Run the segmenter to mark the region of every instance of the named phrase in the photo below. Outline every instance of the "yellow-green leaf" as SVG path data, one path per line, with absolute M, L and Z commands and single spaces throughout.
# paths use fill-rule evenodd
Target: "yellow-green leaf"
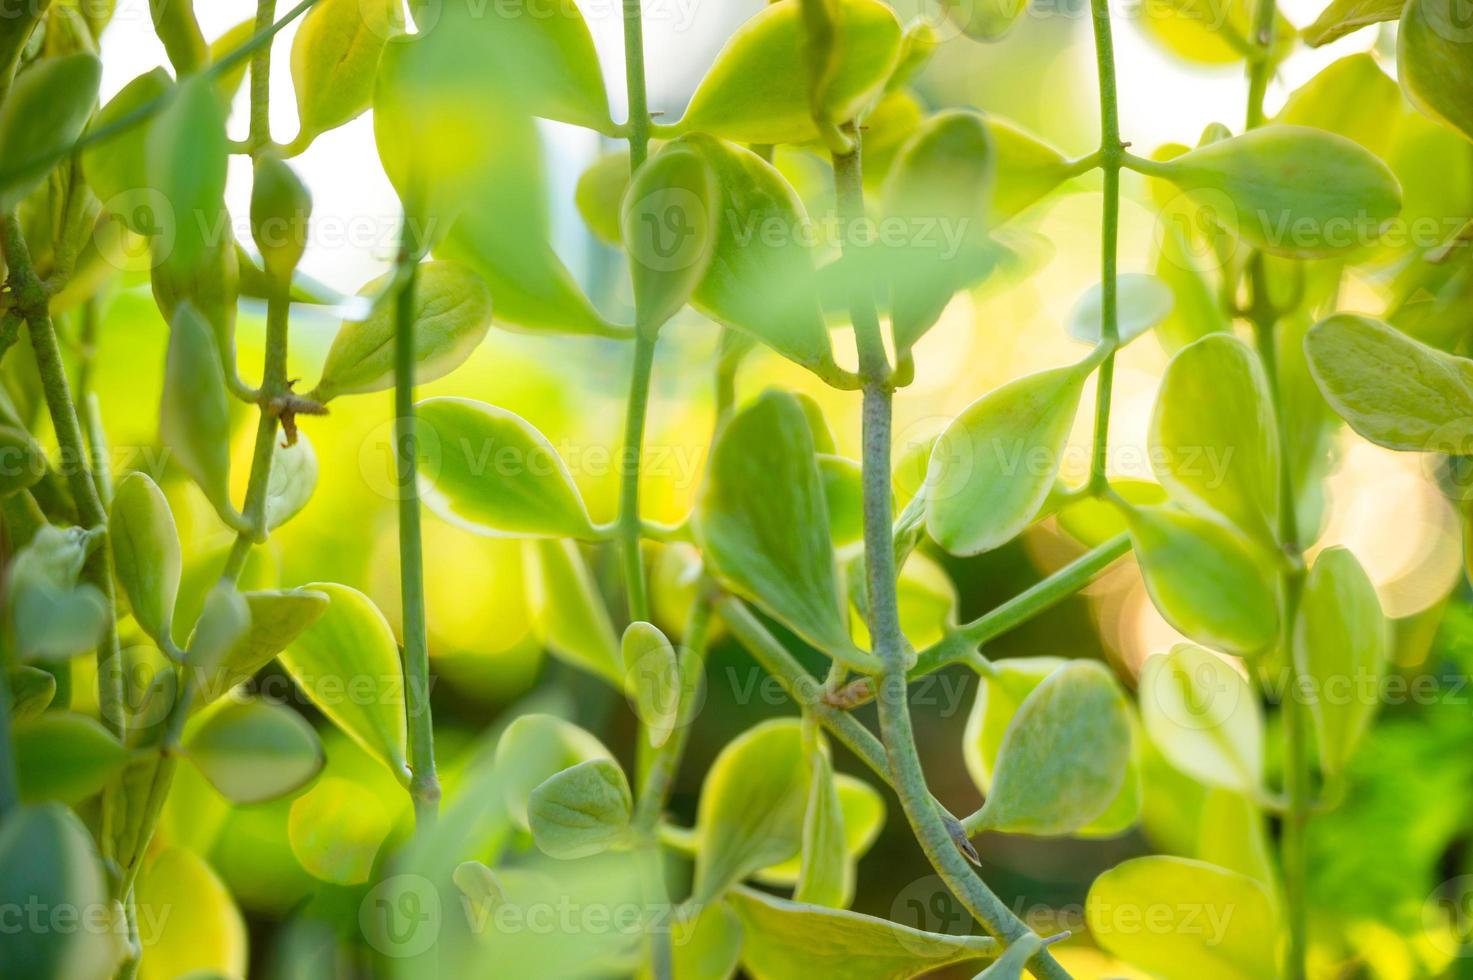
M 483 341 L 492 323 L 492 295 L 483 280 L 465 265 L 450 261 L 432 261 L 419 266 L 414 291 L 413 316 L 416 381 L 421 384 L 439 379 L 461 365 Z M 375 300 L 367 319 L 343 322 L 330 348 L 314 396 L 324 402 L 341 395 L 384 391 L 393 386 L 397 314 L 392 272 L 365 285 L 359 295 Z
M 497 743 L 495 758 L 505 809 L 514 822 L 524 829 L 530 829 L 529 818 L 530 799 L 536 788 L 552 775 L 586 761 L 601 759 L 612 761 L 612 754 L 596 737 L 574 724 L 550 715 L 530 714 L 517 717 L 504 731 Z
M 949 553 L 969 555 L 991 550 L 1013 539 L 1034 520 L 1053 486 L 1061 464 L 1087 372 L 1087 363 L 1044 371 L 1008 383 L 977 400 L 956 418 L 932 447 L 925 488 L 927 532 Z
M 1375 588 L 1352 552 L 1338 547 L 1325 550 L 1315 559 L 1305 582 L 1294 633 L 1294 656 L 1298 676 L 1312 681 L 1309 709 L 1315 725 L 1321 764 L 1327 772 L 1340 772 L 1368 728 L 1378 703 L 1389 644 L 1388 628 Z M 1287 696 L 1301 696 L 1299 690 L 1291 690 Z
M 729 40 L 698 87 L 677 127 L 683 132 L 706 132 L 741 143 L 801 143 L 820 136 L 810 111 L 809 74 L 804 53 L 806 37 L 799 0 L 780 0 L 767 6 L 742 25 Z M 878 94 L 899 61 L 902 32 L 900 23 L 888 6 L 875 0 L 839 0 L 835 5 L 837 63 L 831 67 L 822 107 L 828 118 L 839 124 L 855 119 Z
M 102 73 L 101 61 L 93 54 L 77 53 L 38 59 L 16 75 L 0 108 L 0 152 L 9 163 L 7 170 L 34 160 L 44 160 L 17 173 L 6 186 L 0 188 L 0 207 L 11 210 L 55 167 L 56 161 L 47 158 L 62 154 L 81 134 L 94 108 Z
M 310 790 L 293 801 L 288 815 L 287 832 L 291 850 L 303 867 L 315 878 L 338 885 L 356 885 L 365 883 L 371 874 L 376 856 L 392 828 L 391 818 L 374 792 L 344 778 L 328 777 L 322 779 Z
M 1220 656 L 1191 644 L 1180 644 L 1168 654 L 1150 656 L 1143 666 L 1140 685 L 1140 705 L 1144 728 L 1157 749 L 1177 768 L 1208 785 L 1226 787 L 1255 797 L 1261 790 L 1263 767 L 1263 726 L 1258 699 L 1246 680 Z
M 588 540 L 599 537 L 565 462 L 545 437 L 520 416 L 495 406 L 462 398 L 438 397 L 418 404 L 420 470 L 427 505 L 444 519 L 482 534 L 539 537 L 570 537 Z
M 346 586 L 320 582 L 306 588 L 328 596 L 329 605 L 322 615 L 301 631 L 278 659 L 306 695 L 328 718 L 366 750 L 384 762 L 398 778 L 407 778 L 404 679 L 398 648 L 387 620 L 367 596 Z
M 292 45 L 290 67 L 296 94 L 300 132 L 295 142 L 303 147 L 315 136 L 346 123 L 370 108 L 379 60 L 389 39 L 403 31 L 402 6 L 395 0 L 322 0 L 304 16 Z
M 128 758 L 128 750 L 93 718 L 66 712 L 48 712 L 26 721 L 16 721 L 10 732 L 15 763 L 15 773 L 22 800 L 28 803 L 52 800 L 75 804 L 99 791 L 122 767 Z
M 1189 976 L 1197 980 L 1254 980 L 1278 975 L 1277 961 L 1278 921 L 1270 897 L 1262 885 L 1244 875 L 1195 860 L 1164 856 L 1133 858 L 1101 874 L 1092 885 L 1086 905 L 1086 917 L 1091 933 L 1104 949 L 1116 956 L 1160 976 Z M 1143 922 L 1156 923 L 1152 928 L 1140 928 Z
M 160 419 L 160 439 L 227 523 L 235 523 L 236 515 L 229 494 L 230 448 L 230 422 L 224 374 L 209 324 L 187 300 L 178 306 L 171 323 Z
M 672 145 L 645 163 L 633 177 L 622 206 L 622 239 L 628 252 L 639 329 L 651 336 L 684 306 L 705 277 L 714 253 L 719 216 L 717 210 L 719 193 L 714 172 L 703 156 L 680 144 Z
M 635 621 L 627 627 L 621 639 L 621 658 L 628 676 L 627 686 L 631 689 L 637 716 L 645 728 L 651 747 L 658 748 L 668 740 L 678 719 L 683 685 L 677 656 L 670 642 L 658 628 L 647 622 Z
M 618 636 L 615 632 L 603 598 L 576 543 L 563 539 L 540 538 L 525 542 L 525 583 L 529 616 L 538 639 L 555 655 L 567 662 L 604 678 L 620 688 L 624 681 Z
M 567 860 L 588 857 L 602 852 L 626 836 L 633 805 L 632 793 L 622 768 L 612 760 L 600 758 L 584 761 L 552 775 L 533 790 L 529 797 L 527 815 L 534 841 L 542 852 L 552 857 Z
M 189 734 L 183 750 L 221 795 L 238 804 L 260 803 L 291 794 L 315 777 L 325 763 L 322 748 L 313 729 L 299 714 L 285 707 L 254 699 L 229 703 L 208 715 L 202 724 Z
M 151 857 L 139 877 L 137 899 L 138 922 L 152 924 L 148 931 L 139 928 L 144 950 L 139 970 L 140 980 L 173 980 L 177 977 L 207 975 L 239 978 L 246 975 L 249 947 L 245 923 L 227 887 L 198 854 L 174 845 Z
M 1469 57 L 1469 45 L 1473 38 L 1465 9 L 1455 0 L 1408 0 L 1401 14 L 1397 42 L 1397 67 L 1403 90 L 1413 104 L 1425 114 L 1458 132 L 1468 139 L 1473 139 L 1473 58 Z
M 1237 653 L 1252 654 L 1267 648 L 1277 636 L 1279 619 L 1274 568 L 1267 558 L 1236 530 L 1218 520 L 1162 506 L 1129 508 L 1127 517 L 1135 553 L 1150 598 L 1166 620 L 1183 634 L 1204 644 Z
M 122 479 L 115 488 L 111 510 L 110 535 L 116 574 L 136 622 L 157 643 L 171 642 L 170 634 L 182 571 L 182 555 L 176 526 L 166 498 L 156 484 L 144 473 L 134 472 Z

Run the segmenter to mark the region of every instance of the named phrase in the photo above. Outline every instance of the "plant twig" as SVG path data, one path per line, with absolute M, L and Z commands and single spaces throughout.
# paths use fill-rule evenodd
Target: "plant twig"
M 881 733 L 893 784 L 912 829 L 932 866 L 971 914 L 994 936 L 1009 944 L 1031 934 L 1031 930 L 978 877 L 957 846 L 955 831 L 948 826 L 928 789 L 911 727 L 906 676 L 912 654 L 899 622 L 891 515 L 891 380 L 872 289 L 866 277 L 855 276 L 850 297 L 850 311 L 856 337 L 863 388 L 862 469 L 864 544 L 869 632 L 884 669 L 879 678 L 879 712 Z M 853 153 L 832 156 L 839 214 L 843 227 L 861 228 L 864 215 L 860 149 L 857 133 Z M 1029 968 L 1039 977 L 1055 980 L 1069 975 L 1045 949 L 1032 958 Z
M 417 831 L 425 831 L 435 822 L 441 793 L 436 771 L 432 712 L 430 703 L 429 666 L 424 586 L 420 499 L 418 491 L 414 397 L 415 373 L 415 330 L 414 309 L 418 256 L 411 220 L 405 217 L 399 259 L 399 289 L 396 299 L 395 384 L 395 454 L 398 490 L 399 544 L 404 663 L 409 735 L 410 793 L 415 809 Z
M 1096 382 L 1096 410 L 1089 487 L 1097 495 L 1108 487 L 1108 440 L 1115 360 L 1115 347 L 1118 343 L 1118 251 L 1120 196 L 1120 175 L 1124 146 L 1120 137 L 1113 39 L 1108 0 L 1090 0 L 1095 40 L 1101 121 L 1101 140 L 1098 162 L 1104 176 L 1101 253 L 1102 327 L 1101 342 L 1111 347 L 1099 367 Z

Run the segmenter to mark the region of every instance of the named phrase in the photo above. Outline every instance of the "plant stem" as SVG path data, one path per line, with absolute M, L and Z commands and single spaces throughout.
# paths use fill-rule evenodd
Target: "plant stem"
M 895 789 L 911 828 L 927 857 L 945 883 L 974 917 L 990 932 L 1008 944 L 1030 934 L 1030 929 L 974 874 L 927 786 L 912 728 L 907 695 L 908 644 L 901 630 L 898 609 L 891 498 L 891 434 L 892 412 L 889 369 L 872 290 L 860 275 L 850 294 L 850 312 L 856 338 L 862 387 L 862 470 L 864 545 L 869 633 L 881 663 L 879 709 L 881 735 Z M 852 153 L 832 156 L 840 221 L 847 228 L 863 227 L 864 210 L 859 139 Z M 1039 977 L 1056 978 L 1069 976 L 1045 949 L 1030 961 L 1030 969 Z M 851 254 L 840 261 L 853 261 Z
M 1091 550 L 1017 595 L 970 622 L 949 630 L 943 638 L 920 652 L 907 674 L 907 679 L 912 682 L 952 664 L 971 660 L 977 648 L 1009 632 L 1080 591 L 1109 566 L 1131 550 L 1129 535 L 1122 533 Z M 876 686 L 872 678 L 859 678 L 840 690 L 834 702 L 851 709 L 874 699 Z
M 1114 47 L 1108 0 L 1090 0 L 1095 40 L 1101 121 L 1101 140 L 1099 162 L 1103 175 L 1102 243 L 1101 247 L 1102 339 L 1110 348 L 1098 370 L 1096 386 L 1096 409 L 1089 489 L 1096 494 L 1108 489 L 1108 440 L 1116 346 L 1118 342 L 1118 281 L 1117 277 L 1121 170 L 1124 146 L 1120 138 Z
M 713 608 L 713 597 L 705 590 L 697 598 L 686 623 L 678 665 L 679 682 L 681 686 L 675 726 L 666 740 L 655 752 L 644 778 L 633 820 L 635 829 L 648 833 L 654 830 L 667 800 L 683 755 L 695 706 L 696 678 L 703 669 Z
M 1281 578 L 1283 601 L 1281 625 L 1281 647 L 1288 681 L 1280 698 L 1284 743 L 1284 784 L 1288 799 L 1282 827 L 1281 852 L 1289 942 L 1286 954 L 1285 975 L 1295 980 L 1305 976 L 1308 938 L 1307 875 L 1307 834 L 1312 805 L 1307 713 L 1300 697 L 1299 676 L 1293 656 L 1293 634 L 1305 573 L 1290 463 L 1288 421 L 1280 390 L 1275 314 L 1269 302 L 1267 276 L 1261 253 L 1250 258 L 1249 271 L 1253 302 L 1250 310 L 1258 351 L 1268 384 L 1279 446 L 1279 540 L 1288 561 Z
M 626 409 L 618 530 L 620 537 L 629 616 L 631 620 L 647 621 L 650 615 L 641 549 L 642 527 L 639 510 L 639 484 L 644 435 L 656 341 L 654 337 L 641 332 L 635 338 L 633 363 Z
M 1251 304 L 1249 315 L 1269 389 L 1279 447 L 1279 540 L 1288 561 L 1281 578 L 1282 595 L 1281 646 L 1288 681 L 1280 699 L 1284 744 L 1284 782 L 1288 801 L 1282 824 L 1281 853 L 1288 937 L 1284 974 L 1290 980 L 1300 980 L 1307 975 L 1308 931 L 1307 877 L 1307 834 L 1312 805 L 1307 712 L 1300 700 L 1299 681 L 1293 654 L 1293 634 L 1305 572 L 1291 467 L 1289 427 L 1281 392 L 1276 330 L 1278 315 L 1269 293 L 1267 271 L 1261 254 L 1252 255 L 1248 265 Z M 1254 58 L 1250 61 L 1246 127 L 1258 127 L 1265 122 L 1264 99 L 1273 68 L 1272 48 L 1277 9 L 1275 0 L 1256 0 L 1253 19 Z
M 249 143 L 253 152 L 270 145 L 269 104 L 269 88 L 272 44 L 266 43 L 261 45 L 253 52 L 250 71 L 250 112 Z M 254 29 L 254 35 L 263 35 L 271 26 L 275 19 L 276 0 L 258 0 Z
M 639 511 L 639 483 L 644 433 L 657 334 L 641 329 L 636 331 L 634 357 L 626 409 L 625 440 L 618 524 L 629 615 L 632 620 L 646 621 L 650 617 L 641 550 L 641 523 Z M 631 177 L 647 159 L 650 121 L 646 91 L 641 0 L 623 0 L 622 8 L 625 52 L 626 87 L 628 104 L 628 135 Z M 642 322 L 636 309 L 635 323 Z
M 115 619 L 115 600 L 111 545 L 106 534 L 108 517 L 98 492 L 98 485 L 91 472 L 88 454 L 53 323 L 45 289 L 37 277 L 18 220 L 13 212 L 6 214 L 0 227 L 0 245 L 9 269 L 11 287 L 18 310 L 27 322 L 44 396 L 59 446 L 61 461 L 82 525 L 102 534 L 102 539 L 87 559 L 84 575 L 104 595 L 107 627 L 97 650 L 100 715 L 112 733 L 122 739 L 127 729 L 120 648 Z
M 435 763 L 433 722 L 429 693 L 429 665 L 423 570 L 420 499 L 418 491 L 414 396 L 415 374 L 415 330 L 414 305 L 417 280 L 418 255 L 410 220 L 405 219 L 398 263 L 400 282 L 396 303 L 395 382 L 395 437 L 398 491 L 399 543 L 405 679 L 409 729 L 410 793 L 415 809 L 417 830 L 428 830 L 437 815 L 440 792 Z

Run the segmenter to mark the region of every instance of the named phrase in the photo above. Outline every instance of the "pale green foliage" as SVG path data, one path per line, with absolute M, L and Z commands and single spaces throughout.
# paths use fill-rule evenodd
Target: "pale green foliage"
M 259 803 L 291 793 L 315 777 L 325 763 L 321 746 L 311 726 L 297 712 L 258 700 L 227 702 L 207 716 L 185 741 L 185 754 L 221 793 L 236 803 Z
M 404 682 L 397 645 L 388 623 L 375 605 L 364 594 L 343 585 L 319 582 L 307 588 L 328 597 L 329 603 L 325 611 L 302 630 L 280 655 L 280 662 L 314 704 L 340 728 L 397 775 L 405 773 L 407 744 Z M 351 689 L 359 692 L 351 698 L 343 694 Z
M 1178 768 L 1202 782 L 1254 795 L 1260 791 L 1263 769 L 1262 718 L 1257 698 L 1245 679 L 1221 657 L 1199 647 L 1182 644 L 1167 654 L 1149 657 L 1141 673 L 1141 714 L 1146 731 L 1158 750 Z
M 1261 885 L 1246 876 L 1197 861 L 1177 857 L 1153 856 L 1131 859 L 1099 875 L 1091 889 L 1085 912 L 1092 933 L 1106 950 L 1155 972 L 1176 973 L 1209 980 L 1245 980 L 1276 975 L 1277 916 L 1270 896 Z M 1150 910 L 1160 926 L 1144 930 L 1139 924 Z
M 598 536 L 566 465 L 550 442 L 527 421 L 504 409 L 467 399 L 446 397 L 427 400 L 418 404 L 420 469 L 427 484 L 426 503 L 444 517 L 480 533 L 538 537 L 568 537 L 590 539 Z
M 93 108 L 102 74 L 102 64 L 93 54 L 77 53 L 44 60 L 18 75 L 0 110 L 0 153 L 17 165 L 65 150 L 84 129 Z M 50 168 L 49 163 L 24 170 L 17 182 L 0 191 L 0 206 L 11 209 L 34 187 L 44 179 Z
M 1403 90 L 1414 104 L 1429 116 L 1454 129 L 1468 139 L 1473 139 L 1473 60 L 1469 56 L 1466 16 L 1452 0 L 1408 0 L 1400 14 L 1400 23 L 1397 37 L 1399 74 Z
M 554 774 L 535 788 L 529 796 L 527 817 L 534 840 L 543 853 L 555 858 L 572 859 L 587 857 L 601 852 L 625 836 L 632 809 L 632 795 L 627 779 L 617 763 L 607 759 L 590 759 Z
M 552 775 L 587 761 L 599 759 L 612 761 L 611 753 L 594 736 L 570 722 L 549 715 L 530 714 L 519 717 L 508 726 L 496 745 L 496 761 L 504 804 L 510 818 L 523 828 L 529 828 L 530 799 L 536 788 Z
M 486 336 L 492 321 L 492 296 L 478 275 L 458 262 L 435 261 L 419 267 L 414 290 L 415 373 L 421 382 L 434 381 L 462 365 Z M 370 393 L 389 389 L 393 382 L 396 279 L 391 273 L 366 284 L 359 294 L 374 300 L 373 310 L 365 320 L 344 322 L 331 345 L 314 396 L 325 402 L 341 395 Z
M 1009 383 L 971 404 L 936 441 L 930 457 L 925 488 L 927 532 L 945 549 L 956 554 L 975 554 L 996 548 L 1015 538 L 1036 517 L 1050 491 L 1060 467 L 1087 372 L 1087 363 L 1042 372 Z
M 638 717 L 647 728 L 650 746 L 657 749 L 668 740 L 678 719 L 680 697 L 683 687 L 680 669 L 675 651 L 663 633 L 652 624 L 636 621 L 627 627 L 621 639 L 620 654 L 632 693 Z
M 134 618 L 142 629 L 159 644 L 172 643 L 170 633 L 182 570 L 182 554 L 173 515 L 161 490 L 146 474 L 133 473 L 121 480 L 115 491 L 111 514 L 112 543 L 117 577 L 129 601 Z

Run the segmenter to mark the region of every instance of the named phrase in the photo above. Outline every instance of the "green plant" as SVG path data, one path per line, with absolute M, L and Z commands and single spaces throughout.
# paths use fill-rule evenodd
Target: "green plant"
M 172 69 L 145 72 L 99 108 L 101 12 L 61 0 L 0 19 L 0 241 L 7 281 L 0 307 L 0 509 L 6 564 L 0 682 L 0 906 L 82 910 L 96 927 L 0 929 L 0 973 L 24 978 L 243 972 L 245 939 L 230 894 L 203 856 L 209 823 L 271 803 L 323 920 L 349 923 L 353 947 L 383 975 L 628 975 L 893 978 L 984 960 L 980 977 L 1065 977 L 1127 965 L 1161 977 L 1329 976 L 1338 960 L 1379 968 L 1367 943 L 1314 916 L 1315 817 L 1374 794 L 1354 772 L 1380 696 L 1326 697 L 1338 682 L 1381 681 L 1409 624 L 1390 622 L 1370 576 L 1347 548 L 1319 547 L 1335 417 L 1379 447 L 1428 454 L 1461 506 L 1473 392 L 1465 323 L 1470 221 L 1432 239 L 1394 240 L 1405 198 L 1428 217 L 1429 168 L 1473 137 L 1473 57 L 1450 0 L 1332 4 L 1304 36 L 1313 45 L 1399 17 L 1397 68 L 1420 143 L 1398 144 L 1349 105 L 1402 107 L 1395 86 L 1369 53 L 1335 62 L 1267 117 L 1268 85 L 1297 42 L 1272 0 L 1236 5 L 1222 24 L 1147 19 L 1147 29 L 1183 58 L 1247 65 L 1246 124 L 1136 156 L 1122 134 L 1110 5 L 1090 2 L 1101 120 L 1098 150 L 1073 160 L 1011 123 L 967 108 L 924 111 L 912 88 L 947 31 L 997 41 L 1023 6 L 943 3 L 951 21 L 906 25 L 882 0 L 777 0 L 736 30 L 676 120 L 649 111 L 640 0 L 622 0 L 627 122 L 614 121 L 588 27 L 574 4 L 514 11 L 397 0 L 258 0 L 254 17 L 211 45 L 186 0 L 149 4 Z M 433 715 L 424 507 L 458 528 L 518 539 L 537 644 L 628 700 L 637 729 L 630 767 L 553 699 L 524 705 L 453 759 L 442 800 Z M 1100 172 L 1100 273 L 1063 328 L 1087 353 L 982 393 L 911 460 L 896 460 L 893 410 L 956 296 L 1016 287 L 1036 271 L 1038 244 L 1018 216 Z M 509 408 L 415 389 L 461 369 L 494 324 L 631 349 L 615 515 L 603 522 L 554 442 Z M 392 622 L 364 592 L 334 581 L 278 586 L 263 545 L 308 505 L 320 478 L 312 426 L 347 400 L 390 391 L 398 608 Z M 402 204 L 392 268 L 351 303 L 302 276 L 314 198 L 289 161 L 371 108 L 381 164 Z M 1109 868 L 1091 886 L 1082 925 L 1116 964 L 1097 965 L 998 895 L 971 840 L 981 834 L 1119 838 L 1161 801 L 1206 834 Z M 167 336 L 157 431 L 168 465 L 115 467 L 95 379 L 104 303 L 120 245 L 139 244 Z M 662 333 L 693 318 L 715 335 L 715 427 L 689 515 L 671 526 L 647 518 L 645 432 Z M 993 659 L 981 649 L 1059 606 L 1130 555 L 1159 615 L 1187 640 L 1133 670 L 1053 655 Z M 623 248 L 629 315 L 590 297 L 553 248 L 539 120 L 571 124 L 628 144 L 584 173 L 576 201 L 592 233 Z M 748 718 L 705 773 L 692 827 L 671 815 L 671 796 L 706 694 L 707 658 L 726 633 L 797 703 L 797 717 Z M 920 928 L 853 911 L 858 864 L 883 822 L 889 791 L 932 871 L 967 912 L 966 928 Z M 912 688 L 946 671 L 978 683 L 963 754 L 984 804 L 958 816 L 933 795 L 914 724 Z M 966 623 L 938 558 L 993 555 L 1047 520 L 1076 542 L 1058 570 Z M 1148 332 L 1170 353 L 1149 423 L 1151 483 L 1112 472 L 1110 435 L 1117 355 Z M 843 457 L 819 400 L 790 386 L 738 398 L 739 375 L 764 347 L 794 365 L 808 388 L 859 403 L 861 459 Z M 1123 181 L 1140 179 L 1159 215 L 1156 274 L 1120 271 Z M 295 310 L 348 306 L 312 389 L 296 391 Z M 282 144 L 269 128 L 272 38 L 299 19 L 290 60 L 301 130 Z M 508 928 L 501 917 L 567 904 L 634 911 L 623 926 Z M 235 324 L 243 296 L 265 306 L 260 384 L 243 378 Z M 225 204 L 229 156 L 251 161 L 250 245 L 238 242 Z M 1390 299 L 1384 320 L 1340 310 L 1343 287 L 1372 279 Z M 274 671 L 289 677 L 313 710 L 307 715 L 250 691 Z M 1081 404 L 1093 393 L 1087 466 L 1064 467 Z M 228 108 L 249 69 L 249 123 L 243 142 L 227 135 Z M 231 438 L 243 406 L 257 426 L 243 478 Z M 190 924 L 153 931 L 147 912 L 180 907 Z M 194 555 L 202 523 L 229 536 L 220 549 Z M 836 744 L 873 778 L 842 772 Z M 1222 912 L 1209 936 L 1187 920 Z

